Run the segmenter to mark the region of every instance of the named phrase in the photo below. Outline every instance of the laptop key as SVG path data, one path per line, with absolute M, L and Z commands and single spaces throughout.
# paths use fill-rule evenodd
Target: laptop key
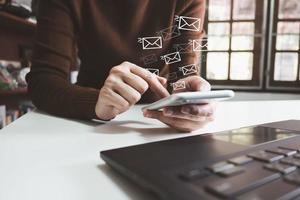
M 294 158 L 300 159 L 300 154 L 296 154 L 295 153 Z
M 290 184 L 280 179 L 267 184 L 262 186 L 240 196 L 235 199 L 238 200 L 264 200 L 269 199 L 276 200 L 289 200 L 294 198 L 300 195 L 300 189 L 298 186 Z
M 269 164 L 266 164 L 264 167 L 269 170 L 282 173 L 283 174 L 288 174 L 296 170 L 298 168 L 294 166 L 293 166 L 280 163 L 273 163 Z
M 287 176 L 284 177 L 284 180 L 290 183 L 300 186 L 300 174 L 298 173 L 294 173 L 292 174 L 291 174 Z
M 263 151 L 259 151 L 257 152 L 256 152 L 248 154 L 248 156 L 257 160 L 263 161 L 266 162 L 274 162 L 283 158 L 285 157 L 282 155 L 281 155 L 270 153 Z
M 222 176 L 227 177 L 233 176 L 244 172 L 246 170 L 242 167 L 234 167 L 230 168 L 226 170 L 224 170 L 218 173 L 218 174 Z
M 289 144 L 289 146 L 279 146 L 279 148 L 291 150 L 300 151 L 300 146 L 296 144 Z
M 213 172 L 216 173 L 229 169 L 234 167 L 234 165 L 230 163 L 226 162 L 219 162 L 217 163 L 216 163 L 208 167 L 207 168 Z
M 212 174 L 207 171 L 202 169 L 192 169 L 194 170 L 190 170 L 186 172 L 180 173 L 179 176 L 182 180 L 187 181 L 192 181 L 207 177 L 208 176 Z
M 282 148 L 278 147 L 280 148 L 271 149 L 267 149 L 266 152 L 269 152 L 277 154 L 286 156 L 290 156 L 295 154 L 298 152 L 295 150 L 290 150 Z
M 279 161 L 282 163 L 283 163 L 295 166 L 300 167 L 300 159 L 296 159 L 291 157 L 287 158 L 285 158 Z
M 251 168 L 247 169 L 244 173 L 231 177 L 225 179 L 221 179 L 207 183 L 204 188 L 205 188 L 205 190 L 216 196 L 224 198 L 233 198 L 236 196 L 253 189 L 260 186 L 277 179 L 280 178 L 281 174 L 263 169 L 260 165 L 259 167 Z
M 232 163 L 236 165 L 242 165 L 252 162 L 253 160 L 252 158 L 245 156 L 241 156 L 233 158 L 227 161 L 231 163 Z

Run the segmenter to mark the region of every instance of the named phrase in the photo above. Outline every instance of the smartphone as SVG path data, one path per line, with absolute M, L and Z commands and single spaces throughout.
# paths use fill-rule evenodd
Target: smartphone
M 142 108 L 142 110 L 158 110 L 165 107 L 173 106 L 177 106 L 191 104 L 204 104 L 208 103 L 212 101 L 220 101 L 227 100 L 234 97 L 234 92 L 231 90 L 215 90 L 217 91 L 213 91 L 201 92 L 200 91 L 194 92 L 184 92 L 173 94 L 169 96 L 159 100 Z

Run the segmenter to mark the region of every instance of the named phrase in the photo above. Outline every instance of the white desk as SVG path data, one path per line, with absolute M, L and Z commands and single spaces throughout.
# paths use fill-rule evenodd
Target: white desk
M 138 106 L 116 118 L 113 122 L 105 124 L 83 122 L 63 119 L 35 112 L 26 115 L 7 127 L 0 131 L 0 200 L 122 200 L 131 199 L 136 200 L 151 199 L 139 189 L 105 165 L 99 157 L 99 151 L 119 147 L 178 137 L 186 136 L 188 134 L 179 134 L 154 120 L 144 118 Z M 194 133 L 198 134 L 236 128 L 244 126 L 289 119 L 300 119 L 300 101 L 253 101 L 251 102 L 228 102 L 220 103 L 216 115 L 216 120 L 205 128 Z

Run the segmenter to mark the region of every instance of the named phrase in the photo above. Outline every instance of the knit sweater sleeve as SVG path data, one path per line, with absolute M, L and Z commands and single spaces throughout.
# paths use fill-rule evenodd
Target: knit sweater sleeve
M 81 119 L 91 119 L 96 117 L 94 109 L 98 98 L 99 91 L 94 89 L 71 84 L 69 80 L 69 75 L 72 62 L 75 59 L 74 50 L 76 42 L 76 30 L 72 16 L 70 2 L 66 0 L 48 0 L 39 2 L 39 10 L 37 18 L 38 19 L 35 44 L 34 45 L 34 52 L 31 71 L 27 76 L 26 79 L 28 83 L 28 89 L 33 102 L 38 108 L 52 114 L 60 116 Z

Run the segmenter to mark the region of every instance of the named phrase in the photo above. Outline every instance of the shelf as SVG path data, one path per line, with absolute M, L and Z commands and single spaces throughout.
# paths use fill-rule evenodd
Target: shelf
M 25 95 L 23 96 L 27 95 L 27 88 L 22 88 L 18 89 L 5 91 L 1 91 L 0 89 L 0 96 L 8 96 L 21 95 Z
M 20 88 L 22 89 L 18 89 L 10 91 L 0 91 L 0 105 L 6 105 L 6 107 L 10 109 L 17 108 L 19 107 L 20 102 L 25 101 L 31 100 L 30 99 L 26 88 Z
M 0 51 L 0 60 L 13 60 L 17 61 L 21 60 L 20 56 L 20 47 L 24 47 L 29 46 L 33 43 L 33 38 L 36 28 L 36 24 L 31 22 L 27 20 L 4 11 L 0 11 L 0 42 L 1 46 Z M 29 96 L 27 92 L 27 88 L 22 88 L 14 90 L 0 90 L 0 105 L 5 105 L 9 108 L 18 108 L 19 102 L 26 100 L 29 100 Z
M 34 32 L 36 28 L 36 24 L 31 22 L 27 20 L 11 14 L 4 11 L 0 11 L 0 26 L 3 26 L 21 31 L 25 33 L 29 33 L 30 34 L 34 33 Z

